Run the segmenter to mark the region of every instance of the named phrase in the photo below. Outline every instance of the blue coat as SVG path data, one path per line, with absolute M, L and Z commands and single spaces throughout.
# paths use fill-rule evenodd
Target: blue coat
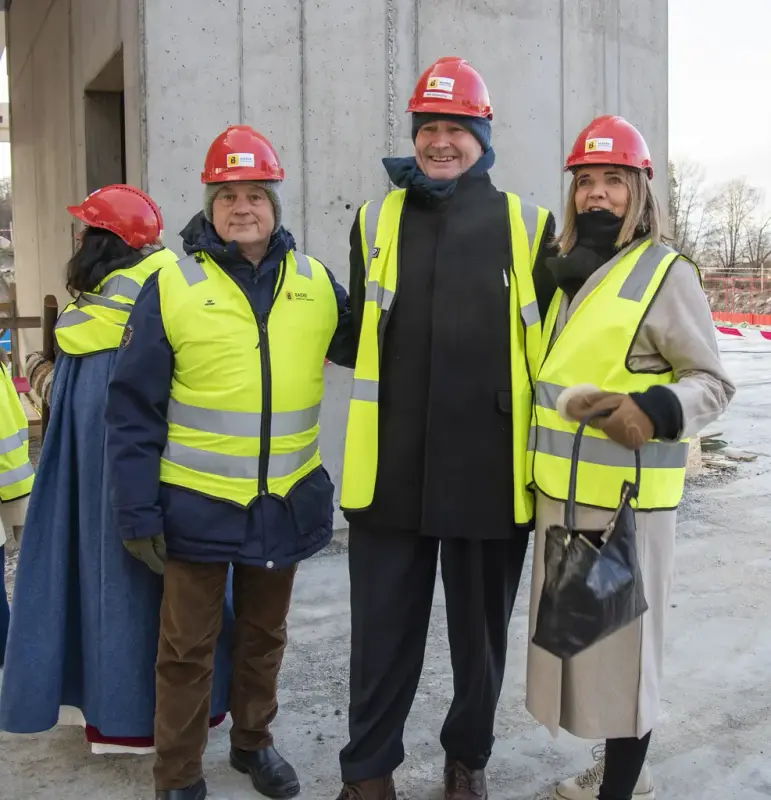
M 104 479 L 105 453 L 104 415 L 107 383 L 115 360 L 115 350 L 77 358 L 60 356 L 56 362 L 50 419 L 25 520 L 18 561 L 0 698 L 0 729 L 16 733 L 37 733 L 56 726 L 61 704 L 80 708 L 87 722 L 108 737 L 152 737 L 155 702 L 155 677 L 162 579 L 125 551 L 111 511 Z M 216 654 L 211 716 L 226 713 L 230 670 L 229 656 L 232 627 L 232 602 L 227 598 L 222 637 Z
M 111 498 L 123 538 L 143 538 L 164 532 L 169 555 L 182 561 L 233 562 L 281 569 L 309 557 L 327 545 L 332 534 L 334 488 L 326 470 L 321 466 L 297 484 L 286 498 L 270 496 L 255 499 L 247 509 L 222 500 L 213 499 L 179 487 L 158 483 L 159 465 L 167 434 L 166 416 L 175 359 L 163 327 L 157 279 L 155 275 L 145 283 L 128 321 L 133 333 L 127 345 L 121 348 L 109 390 L 107 414 Z M 243 288 L 257 313 L 268 313 L 272 303 L 278 269 L 287 252 L 296 247 L 292 236 L 282 228 L 273 237 L 259 270 L 242 258 L 234 244 L 224 245 L 209 222 L 199 213 L 182 233 L 186 253 L 205 251 Z M 327 271 L 338 301 L 339 324 L 328 351 L 329 360 L 344 366 L 353 366 L 356 349 L 347 293 Z
M 9 625 L 10 613 L 6 595 L 5 586 L 4 568 L 5 560 L 5 546 L 0 546 L 0 571 L 3 575 L 2 590 L 0 594 L 0 668 L 4 663 L 8 626 Z

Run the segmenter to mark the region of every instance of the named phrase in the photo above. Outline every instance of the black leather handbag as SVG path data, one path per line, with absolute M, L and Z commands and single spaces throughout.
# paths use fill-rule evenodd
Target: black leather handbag
M 607 526 L 602 530 L 576 530 L 575 525 L 575 506 L 576 486 L 581 440 L 586 426 L 592 417 L 582 420 L 574 439 L 568 492 L 563 525 L 552 525 L 546 531 L 545 554 L 545 576 L 532 643 L 563 659 L 573 657 L 642 616 L 648 608 L 637 554 L 635 514 L 630 502 L 638 496 L 641 474 L 640 451 L 635 451 L 636 478 L 634 485 L 625 480 L 621 489 L 619 505 Z

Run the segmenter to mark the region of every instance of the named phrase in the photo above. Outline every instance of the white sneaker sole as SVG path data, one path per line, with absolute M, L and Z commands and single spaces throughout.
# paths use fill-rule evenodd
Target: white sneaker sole
M 655 800 L 655 787 L 648 792 L 639 794 L 637 793 L 633 794 L 633 800 Z M 559 792 L 559 788 L 555 788 L 551 796 L 553 800 L 570 800 L 569 798 Z

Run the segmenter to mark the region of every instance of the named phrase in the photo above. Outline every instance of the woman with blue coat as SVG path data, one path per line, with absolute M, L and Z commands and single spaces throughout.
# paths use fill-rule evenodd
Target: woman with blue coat
M 61 723 L 83 724 L 93 752 L 150 752 L 153 748 L 153 722 L 155 703 L 155 673 L 162 585 L 163 553 L 151 569 L 128 553 L 114 524 L 106 479 L 104 414 L 108 383 L 130 311 L 145 280 L 164 265 L 176 262 L 175 254 L 161 245 L 162 219 L 156 204 L 143 192 L 126 185 L 112 185 L 99 190 L 68 211 L 86 226 L 67 268 L 67 288 L 75 299 L 61 313 L 55 329 L 57 352 L 51 396 L 51 414 L 29 507 L 19 556 L 0 699 L 0 729 L 14 733 L 38 733 Z M 227 709 L 229 620 L 232 616 L 228 597 L 216 661 L 211 713 L 214 725 L 223 719 Z

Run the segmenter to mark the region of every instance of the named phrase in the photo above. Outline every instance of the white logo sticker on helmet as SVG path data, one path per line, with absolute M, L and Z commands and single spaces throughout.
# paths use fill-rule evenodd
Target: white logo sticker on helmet
M 592 138 L 586 140 L 585 148 L 585 152 L 613 152 L 613 138 Z
M 427 90 L 437 90 L 445 92 L 453 92 L 455 80 L 451 78 L 441 77 L 432 77 L 428 79 L 427 86 Z
M 230 153 L 227 157 L 227 167 L 255 167 L 255 157 L 253 153 Z

